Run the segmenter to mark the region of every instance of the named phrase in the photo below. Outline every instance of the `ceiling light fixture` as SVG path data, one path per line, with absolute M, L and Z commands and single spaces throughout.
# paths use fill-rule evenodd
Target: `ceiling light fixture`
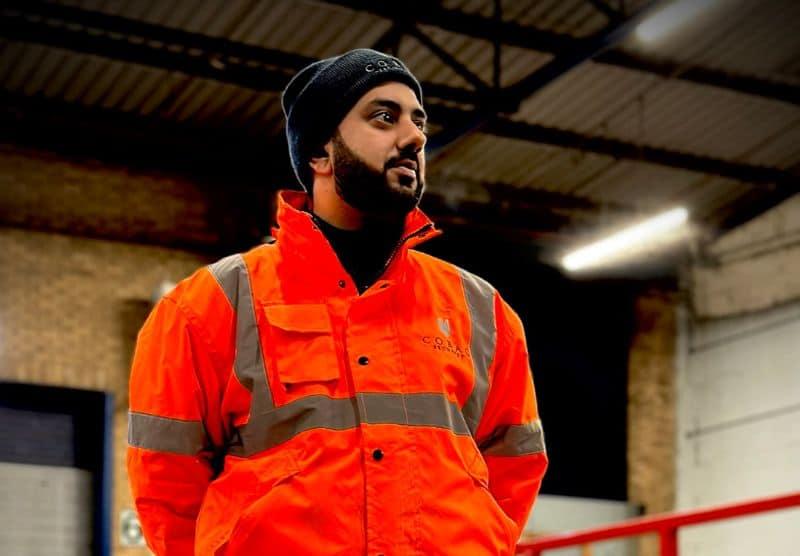
M 605 238 L 569 253 L 562 260 L 562 266 L 567 270 L 573 272 L 596 266 L 641 251 L 643 247 L 657 242 L 665 236 L 683 226 L 688 221 L 688 210 L 683 207 L 679 207 L 657 215 L 642 222 L 624 229 Z
M 646 43 L 653 43 L 658 41 L 682 27 L 716 4 L 719 0 L 678 0 L 657 11 L 639 24 L 635 31 L 636 39 Z

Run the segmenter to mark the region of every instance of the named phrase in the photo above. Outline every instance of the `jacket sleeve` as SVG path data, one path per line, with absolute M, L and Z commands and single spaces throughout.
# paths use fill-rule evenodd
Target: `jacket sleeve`
M 188 556 L 194 554 L 195 521 L 207 487 L 213 475 L 211 460 L 215 443 L 208 433 L 208 426 L 210 397 L 205 395 L 198 376 L 212 374 L 210 354 L 207 344 L 173 298 L 164 297 L 155 308 L 140 331 L 133 360 L 130 384 L 127 466 L 132 495 L 147 544 L 157 556 Z
M 503 510 L 517 525 L 521 534 L 536 499 L 548 462 L 545 449 L 543 433 L 538 413 L 533 381 L 522 323 L 514 311 L 495 293 L 495 307 L 497 338 L 496 351 L 489 393 L 477 435 L 479 447 L 487 464 L 489 472 L 489 489 Z

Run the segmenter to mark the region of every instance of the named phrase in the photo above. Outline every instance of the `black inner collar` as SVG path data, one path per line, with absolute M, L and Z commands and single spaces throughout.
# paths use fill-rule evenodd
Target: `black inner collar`
M 336 227 L 312 213 L 312 218 L 331 245 L 343 267 L 352 277 L 359 292 L 362 293 L 380 277 L 389 258 L 400 241 L 403 228 L 402 222 L 397 224 L 391 224 L 383 222 L 370 222 L 360 229 L 356 230 L 347 230 Z

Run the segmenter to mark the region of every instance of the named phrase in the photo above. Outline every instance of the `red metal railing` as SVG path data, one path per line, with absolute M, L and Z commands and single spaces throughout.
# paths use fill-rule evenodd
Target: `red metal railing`
M 654 515 L 590 529 L 549 535 L 539 537 L 530 542 L 518 544 L 517 556 L 539 556 L 543 550 L 583 545 L 594 542 L 644 534 L 657 533 L 660 538 L 661 556 L 678 556 L 677 531 L 681 527 L 793 507 L 800 506 L 800 491 L 784 495 L 764 498 L 743 502 L 721 505 L 699 509 Z

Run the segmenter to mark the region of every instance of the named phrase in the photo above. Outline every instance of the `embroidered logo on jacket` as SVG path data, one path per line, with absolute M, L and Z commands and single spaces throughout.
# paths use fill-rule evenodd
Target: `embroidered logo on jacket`
M 459 345 L 451 339 L 452 331 L 450 321 L 446 318 L 438 317 L 436 322 L 442 335 L 428 335 L 422 336 L 422 343 L 431 349 L 451 354 L 461 359 L 470 357 L 470 352 L 468 346 Z

